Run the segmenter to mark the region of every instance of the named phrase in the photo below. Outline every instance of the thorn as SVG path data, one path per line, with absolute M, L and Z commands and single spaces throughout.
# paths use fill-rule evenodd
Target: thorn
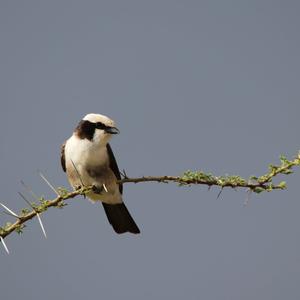
M 10 255 L 10 253 L 7 246 L 6 245 L 2 236 L 0 236 L 1 241 L 4 248 L 8 255 L 9 253 Z
M 244 203 L 245 208 L 248 204 L 250 200 L 250 198 L 252 191 L 253 190 L 249 189 L 247 191 L 247 196 L 244 202 Z
M 17 217 L 13 214 L 10 213 L 6 211 L 4 211 L 2 212 L 6 214 L 14 217 L 20 219 L 20 218 L 18 215 Z
M 47 238 L 46 232 L 44 227 L 39 213 L 36 214 L 40 225 L 45 238 Z
M 38 173 L 39 175 L 47 184 L 54 192 L 57 196 L 61 196 L 60 195 L 50 182 L 49 182 L 40 170 L 38 170 Z
M 217 196 L 216 200 L 219 199 L 220 196 L 223 190 L 223 187 L 222 187 Z
M 0 201 L 0 205 L 9 212 L 9 214 L 13 215 L 14 217 L 19 218 L 19 216 L 14 212 L 2 203 Z
M 103 187 L 106 193 L 108 193 L 108 191 L 105 184 L 103 182 Z
M 33 206 L 32 205 L 21 192 L 18 192 L 18 193 L 25 202 L 34 210 L 35 210 Z
M 18 193 L 23 199 L 36 213 L 36 215 L 38 219 L 40 225 L 43 233 L 46 239 L 47 237 L 46 232 L 41 219 L 40 215 L 32 205 L 26 198 L 22 193 L 18 192 Z
M 81 183 L 82 187 L 84 187 L 84 184 L 79 173 L 77 168 L 74 163 L 72 159 L 71 160 L 72 164 L 76 172 Z
M 35 199 L 39 201 L 39 199 L 36 194 L 32 191 L 32 189 L 21 180 L 21 183 L 25 188 Z

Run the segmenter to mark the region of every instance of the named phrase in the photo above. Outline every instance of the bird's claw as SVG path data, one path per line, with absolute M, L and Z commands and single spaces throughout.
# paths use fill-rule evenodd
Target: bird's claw
M 97 194 L 102 194 L 103 190 L 103 187 L 101 187 L 93 185 L 92 187 L 92 191 Z
M 124 168 L 122 172 L 120 170 L 121 177 L 122 175 L 124 179 L 128 179 L 130 177 L 128 177 L 126 172 Z

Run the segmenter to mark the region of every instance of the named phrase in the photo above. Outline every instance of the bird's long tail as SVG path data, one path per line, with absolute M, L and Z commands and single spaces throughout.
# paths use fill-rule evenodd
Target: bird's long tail
M 128 232 L 136 234 L 140 233 L 140 231 L 138 227 L 133 219 L 130 214 L 124 203 L 116 204 L 110 204 L 104 203 L 102 202 L 103 206 L 109 222 L 112 226 L 116 233 L 120 234 L 123 233 Z

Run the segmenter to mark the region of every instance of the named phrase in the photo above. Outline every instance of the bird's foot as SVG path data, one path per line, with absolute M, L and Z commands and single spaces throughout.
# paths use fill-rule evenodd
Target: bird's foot
M 128 177 L 126 172 L 124 168 L 122 172 L 120 170 L 120 175 L 123 176 L 124 179 L 129 179 L 129 177 Z
M 103 186 L 101 187 L 93 185 L 92 187 L 92 191 L 97 194 L 102 194 L 104 189 Z

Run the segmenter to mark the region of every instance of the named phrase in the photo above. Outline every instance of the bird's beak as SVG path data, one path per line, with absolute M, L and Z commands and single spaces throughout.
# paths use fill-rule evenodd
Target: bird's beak
M 113 127 L 107 127 L 105 130 L 106 133 L 113 134 L 118 134 L 121 132 L 117 129 L 119 128 Z

